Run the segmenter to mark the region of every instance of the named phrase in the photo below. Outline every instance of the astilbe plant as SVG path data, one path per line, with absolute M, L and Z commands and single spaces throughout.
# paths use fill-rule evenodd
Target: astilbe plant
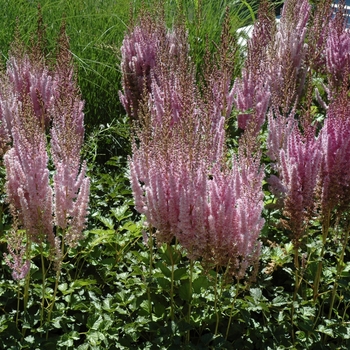
M 16 208 L 20 223 L 25 227 L 29 241 L 40 243 L 47 239 L 54 248 L 55 240 L 53 231 L 52 212 L 52 192 L 49 181 L 48 156 L 46 148 L 46 139 L 45 135 L 39 127 L 35 114 L 29 101 L 24 101 L 19 104 L 18 113 L 13 115 L 12 135 L 13 145 L 9 151 L 4 156 L 4 164 L 6 168 L 6 190 L 9 202 Z
M 266 119 L 266 114 L 270 101 L 270 88 L 268 84 L 268 72 L 265 68 L 267 57 L 268 48 L 272 43 L 273 36 L 276 30 L 274 19 L 274 15 L 271 11 L 267 1 L 263 1 L 259 8 L 258 15 L 258 19 L 254 26 L 252 37 L 248 42 L 248 46 L 247 57 L 242 72 L 242 77 L 235 80 L 234 84 L 235 106 L 238 111 L 237 120 L 239 128 L 245 130 L 250 123 L 254 124 L 255 134 L 259 132 Z
M 328 85 L 329 99 L 331 99 L 338 89 L 342 88 L 343 79 L 349 80 L 347 77 L 350 70 L 350 34 L 346 27 L 345 13 L 344 4 L 340 6 L 334 17 L 329 22 L 324 54 L 326 63 L 326 69 L 328 80 Z
M 349 186 L 350 176 L 348 164 L 350 159 L 350 134 L 349 113 L 350 101 L 348 95 L 348 89 L 343 83 L 343 85 L 336 99 L 331 102 L 327 111 L 327 117 L 321 130 L 319 136 L 320 147 L 322 154 L 322 159 L 320 175 L 320 187 L 321 211 L 323 215 L 327 217 L 335 208 L 338 216 L 349 208 Z
M 298 103 L 303 91 L 306 74 L 306 68 L 305 61 L 308 48 L 305 39 L 307 32 L 307 26 L 310 15 L 311 6 L 307 0 L 298 1 L 296 0 L 287 0 L 284 5 L 280 21 L 277 28 L 277 31 L 273 40 L 273 44 L 268 51 L 268 57 L 265 68 L 268 72 L 268 84 L 270 88 L 271 96 L 271 103 L 275 111 L 287 115 Z
M 171 64 L 171 53 L 167 50 L 159 49 L 155 66 L 151 73 L 152 80 L 150 93 L 144 96 L 144 100 L 139 117 L 140 123 L 135 129 L 132 157 L 129 162 L 132 189 L 134 194 L 136 209 L 146 216 L 148 224 L 156 229 L 155 235 L 158 243 L 166 242 L 170 243 L 175 237 L 191 259 L 201 259 L 202 263 L 211 266 L 227 266 L 236 278 L 241 279 L 249 266 L 256 263 L 260 251 L 257 240 L 263 223 L 261 216 L 262 204 L 262 194 L 261 185 L 263 173 L 258 162 L 250 162 L 243 157 L 234 158 L 229 166 L 225 161 L 225 118 L 221 115 L 229 115 L 232 108 L 232 90 L 227 88 L 228 81 L 223 81 L 221 86 L 214 83 L 216 79 L 225 76 L 222 72 L 215 77 L 212 70 L 211 75 L 206 81 L 207 89 L 204 95 L 199 94 L 191 62 L 186 51 L 179 55 L 178 65 Z M 180 43 L 183 51 L 186 47 L 180 37 L 175 41 Z M 246 211 L 248 204 L 250 209 Z
M 284 223 L 287 228 L 292 232 L 292 238 L 296 246 L 300 244 L 299 240 L 304 236 L 306 228 L 310 219 L 313 215 L 315 209 L 316 186 L 318 181 L 319 169 L 321 162 L 321 155 L 318 142 L 312 133 L 307 135 L 303 136 L 294 123 L 294 128 L 288 136 L 286 148 L 281 148 L 278 157 L 278 177 L 272 175 L 269 180 L 277 195 L 282 197 L 284 201 L 284 214 L 287 219 Z
M 51 250 L 49 257 L 55 261 L 58 270 L 62 256 L 60 241 L 73 247 L 82 237 L 82 231 L 85 226 L 89 193 L 89 179 L 85 176 L 86 168 L 85 162 L 81 167 L 80 152 L 84 138 L 83 111 L 83 103 L 80 98 L 73 73 L 72 60 L 63 25 L 56 66 L 53 72 L 48 68 L 41 52 L 29 55 L 17 40 L 8 60 L 6 74 L 2 75 L 1 88 L 1 118 L 3 129 L 7 139 L 9 149 L 4 156 L 4 163 L 6 170 L 6 191 L 8 200 L 19 230 L 24 230 L 27 243 L 26 259 L 30 259 L 30 242 L 42 245 L 48 241 Z M 10 244 L 19 240 L 9 237 L 9 250 L 13 258 L 16 250 Z M 51 127 L 51 154 L 48 153 L 47 132 Z M 50 154 L 56 169 L 52 179 L 50 178 Z M 61 228 L 63 235 L 54 234 L 54 225 Z M 16 269 L 16 276 L 23 278 L 25 273 L 19 273 Z
M 59 44 L 59 51 L 53 78 L 55 85 L 54 101 L 50 109 L 50 116 L 52 120 L 51 137 L 51 153 L 54 165 L 56 170 L 53 178 L 54 182 L 54 212 L 55 224 L 63 230 L 65 243 L 71 246 L 75 246 L 82 237 L 82 232 L 85 226 L 86 216 L 88 212 L 88 203 L 90 182 L 88 177 L 86 177 L 86 164 L 84 161 L 81 166 L 81 158 L 80 154 L 84 138 L 84 115 L 83 110 L 84 104 L 81 98 L 74 75 L 72 57 L 70 53 L 68 39 L 65 32 L 65 28 L 62 26 Z
M 188 53 L 188 46 L 187 42 L 178 43 L 180 36 L 173 32 L 168 32 L 160 15 L 152 15 L 149 13 L 142 13 L 139 24 L 133 27 L 131 32 L 125 36 L 121 50 L 122 57 L 121 62 L 122 80 L 123 92 L 119 92 L 121 102 L 130 118 L 137 119 L 138 115 L 139 106 L 144 89 L 150 92 L 152 83 L 151 74 L 157 81 L 157 76 L 154 68 L 157 61 L 157 56 L 161 50 L 168 49 L 174 67 L 176 64 L 178 55 Z M 182 43 L 186 47 L 181 47 Z

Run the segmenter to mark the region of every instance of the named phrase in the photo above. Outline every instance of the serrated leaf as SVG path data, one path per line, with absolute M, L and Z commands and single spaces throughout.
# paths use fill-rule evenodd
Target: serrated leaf
M 132 216 L 132 214 L 131 212 L 127 213 L 129 206 L 127 205 L 123 205 L 117 208 L 112 208 L 111 211 L 112 215 L 114 216 L 116 220 L 121 221 L 124 219 L 128 218 L 128 217 Z
M 171 285 L 171 281 L 168 279 L 163 277 L 159 277 L 157 278 L 156 278 L 158 285 L 164 290 L 170 290 Z
M 34 336 L 30 335 L 26 337 L 25 336 L 24 340 L 29 343 L 32 344 L 33 344 L 35 340 Z
M 327 335 L 333 338 L 334 338 L 334 333 L 332 329 L 328 328 L 323 325 L 319 325 L 318 330 L 319 332 Z
M 179 268 L 174 271 L 174 280 L 176 281 L 187 278 L 188 276 L 187 271 L 189 270 L 185 267 L 181 268 Z
M 253 298 L 255 302 L 257 302 L 261 300 L 262 296 L 262 292 L 260 288 L 251 288 L 250 290 L 250 294 Z
M 113 219 L 108 217 L 109 218 L 104 217 L 100 215 L 97 216 L 97 217 L 99 221 L 101 221 L 107 228 L 112 230 L 113 228 L 114 230 L 114 224 L 115 224 Z
M 166 265 L 162 262 L 157 262 L 156 265 L 156 267 L 160 269 L 164 275 L 165 276 L 169 278 L 171 278 L 171 274 L 172 274 L 170 269 L 169 269 L 167 265 Z
M 195 293 L 200 294 L 202 289 L 206 290 L 209 287 L 210 283 L 207 277 L 205 276 L 200 276 L 197 278 L 192 282 L 193 290 Z

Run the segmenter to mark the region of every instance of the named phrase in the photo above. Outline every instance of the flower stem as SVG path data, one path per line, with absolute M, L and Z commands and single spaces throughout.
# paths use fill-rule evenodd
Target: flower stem
M 153 266 L 153 234 L 152 229 L 150 226 L 150 231 L 148 243 L 150 253 L 149 260 L 149 282 L 152 278 Z M 151 322 L 153 320 L 152 315 L 152 307 L 151 292 L 150 287 L 148 282 L 147 290 L 148 302 L 148 308 Z
M 189 287 L 190 295 L 188 307 L 188 310 L 187 321 L 189 325 L 191 322 L 191 311 L 192 293 L 192 287 L 193 269 L 193 261 L 194 260 L 190 259 L 190 263 L 189 278 Z M 189 344 L 190 340 L 190 330 L 188 330 L 186 336 L 186 344 Z
M 45 302 L 45 298 L 46 280 L 46 273 L 44 260 L 43 253 L 43 249 L 41 244 L 40 249 L 40 250 L 42 269 L 42 296 L 41 309 L 40 318 L 40 322 L 41 328 L 43 325 L 44 318 Z
M 313 290 L 313 296 L 314 302 L 315 302 L 318 296 L 319 288 L 319 286 L 321 278 L 323 264 L 322 262 L 325 251 L 325 247 L 330 225 L 330 212 L 329 210 L 324 218 L 322 228 L 322 243 L 323 243 L 321 252 L 320 257 L 320 261 L 319 261 L 314 281 Z
M 217 289 L 218 277 L 218 267 L 217 265 L 216 270 L 215 280 L 214 289 L 215 297 L 214 308 L 216 316 L 216 322 L 215 331 L 215 335 L 217 335 L 220 318 L 220 316 L 218 310 L 218 305 L 217 307 L 218 301 L 218 293 Z
M 238 294 L 239 294 L 239 290 L 240 286 L 239 279 L 237 282 L 235 295 L 231 306 L 229 321 L 227 327 L 226 331 L 225 340 L 227 340 L 231 324 L 232 320 L 234 306 L 236 302 Z
M 347 247 L 349 238 L 349 228 L 347 228 L 344 239 L 342 249 L 337 265 L 337 271 L 336 280 L 335 280 L 331 296 L 330 308 L 329 309 L 328 319 L 331 319 L 337 289 L 338 285 L 338 281 L 342 272 L 344 268 L 344 261 L 345 251 Z
M 23 302 L 24 314 L 26 313 L 29 296 L 30 276 L 30 269 L 25 278 L 24 293 L 23 298 Z M 27 233 L 26 253 L 26 258 L 30 260 L 31 246 L 31 241 Z M 24 338 L 26 330 L 24 327 L 22 330 L 22 335 Z
M 56 272 L 56 277 L 54 291 L 53 297 L 48 313 L 47 320 L 48 324 L 51 320 L 51 317 L 53 309 L 55 304 L 57 293 L 59 280 L 60 280 L 61 269 L 61 265 L 64 259 L 64 240 L 62 237 L 61 248 L 61 260 L 59 264 L 59 267 Z M 48 330 L 46 334 L 46 339 L 48 339 L 48 334 L 49 336 Z
M 171 287 L 170 292 L 171 304 L 171 308 L 170 315 L 172 322 L 174 319 L 174 264 L 173 251 L 172 247 L 170 243 L 167 243 L 167 248 L 169 252 L 169 255 L 171 263 Z

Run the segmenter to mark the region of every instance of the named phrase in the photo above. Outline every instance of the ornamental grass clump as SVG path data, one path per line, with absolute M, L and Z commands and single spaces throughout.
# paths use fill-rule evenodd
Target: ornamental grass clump
M 28 271 L 28 264 L 32 243 L 39 244 L 43 253 L 46 242 L 49 246 L 49 256 L 55 263 L 58 271 L 62 262 L 64 244 L 75 246 L 82 236 L 88 210 L 89 180 L 86 176 L 86 163 L 81 164 L 80 153 L 84 138 L 83 105 L 73 72 L 72 58 L 69 49 L 68 41 L 63 25 L 58 45 L 56 66 L 50 70 L 38 44 L 28 54 L 24 46 L 17 38 L 10 53 L 6 71 L 2 76 L 0 100 L 3 134 L 6 135 L 6 144 L 9 149 L 4 156 L 4 163 L 6 171 L 6 193 L 16 228 L 11 231 L 8 240 L 10 255 L 16 260 L 14 251 L 18 251 L 22 259 L 26 260 L 22 272 L 18 271 L 19 262 L 11 263 L 8 256 L 8 265 L 14 269 L 14 278 L 23 278 Z M 54 176 L 49 175 L 52 170 L 51 159 L 54 167 Z M 21 247 L 26 244 L 26 254 L 24 255 Z M 22 245 L 19 242 L 18 235 L 22 235 Z

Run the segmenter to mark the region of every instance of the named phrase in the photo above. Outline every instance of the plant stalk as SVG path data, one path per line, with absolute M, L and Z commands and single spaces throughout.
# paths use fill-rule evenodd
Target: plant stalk
M 172 322 L 174 319 L 174 265 L 173 250 L 170 243 L 167 243 L 167 249 L 168 249 L 170 254 L 169 254 L 171 262 L 171 287 L 170 291 L 171 305 L 170 315 Z
M 330 212 L 329 210 L 324 218 L 322 226 L 322 243 L 323 243 L 321 252 L 320 257 L 320 261 L 319 261 L 314 281 L 313 290 L 313 298 L 314 302 L 316 301 L 318 296 L 319 290 L 319 286 L 321 278 L 322 272 L 323 263 L 323 259 L 325 252 L 326 240 L 327 240 L 330 224 Z

